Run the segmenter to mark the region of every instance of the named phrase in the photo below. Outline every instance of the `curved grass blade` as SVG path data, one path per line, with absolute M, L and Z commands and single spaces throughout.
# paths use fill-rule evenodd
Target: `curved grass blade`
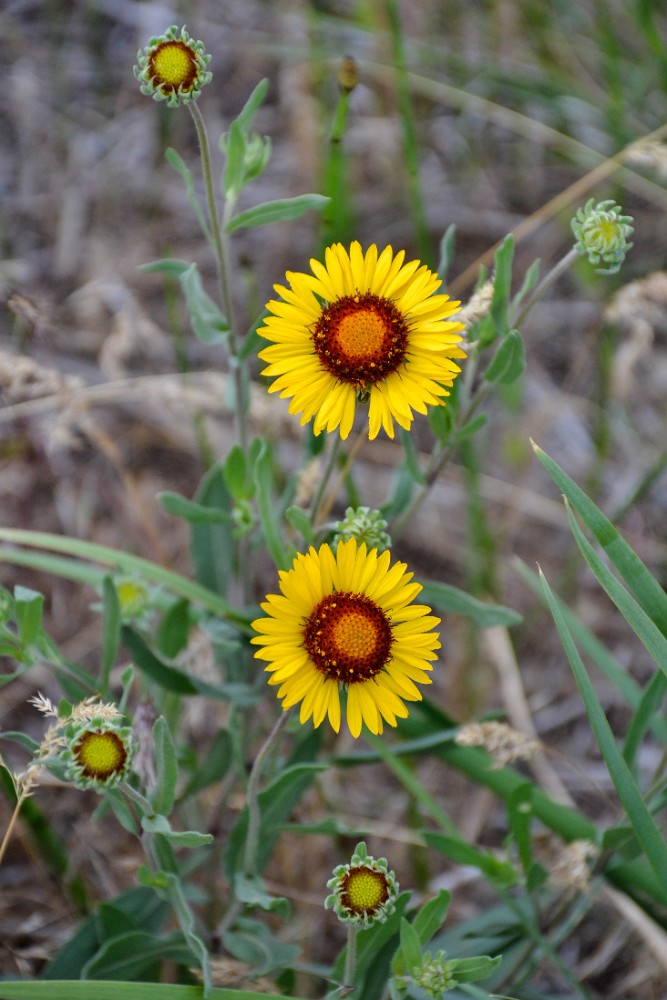
M 622 537 L 614 525 L 600 510 L 579 486 L 541 449 L 533 443 L 536 456 L 603 549 L 646 613 L 663 634 L 667 636 L 667 595 L 655 578 L 629 545 Z
M 667 846 L 646 805 L 640 790 L 618 746 L 602 707 L 546 578 L 541 576 L 545 594 L 586 709 L 597 742 L 606 764 L 620 800 L 647 858 L 661 885 L 667 885 Z
M 573 514 L 568 501 L 566 499 L 566 509 L 571 529 L 580 550 L 596 578 L 660 668 L 667 674 L 667 638 L 643 608 L 616 578 L 602 561 L 584 535 Z
M 109 547 L 66 536 L 18 529 L 0 528 L 0 539 L 14 544 L 61 553 L 88 561 L 101 563 L 123 573 L 135 573 L 152 582 L 161 584 L 170 591 L 189 600 L 203 608 L 226 619 L 247 625 L 247 619 L 217 594 L 182 575 L 144 558 Z M 12 551 L 4 547 L 2 555 L 4 561 L 12 563 Z M 49 569 L 57 569 L 53 563 L 46 563 Z M 39 567 L 39 562 L 35 560 L 32 564 Z

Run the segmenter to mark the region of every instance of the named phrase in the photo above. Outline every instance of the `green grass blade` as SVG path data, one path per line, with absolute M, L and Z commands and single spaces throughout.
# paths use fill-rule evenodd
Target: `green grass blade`
M 659 670 L 654 675 L 645 690 L 642 698 L 628 728 L 623 749 L 623 755 L 629 767 L 633 767 L 641 741 L 652 721 L 658 712 L 667 692 L 667 675 Z
M 558 604 L 562 615 L 577 645 L 591 660 L 604 676 L 614 684 L 629 706 L 636 712 L 644 696 L 642 688 L 626 671 L 618 661 L 600 641 L 576 616 L 555 593 L 553 598 Z M 517 558 L 513 560 L 514 567 L 521 577 L 541 600 L 546 603 L 539 577 Z M 667 724 L 664 719 L 654 715 L 649 721 L 650 729 L 661 742 L 667 742 Z
M 605 714 L 556 601 L 546 579 L 542 575 L 542 581 L 546 597 L 579 689 L 595 736 L 620 800 L 623 805 L 640 844 L 661 885 L 667 885 L 667 846 L 646 805 L 629 768 L 620 751 Z
M 201 986 L 188 986 L 150 983 L 113 981 L 50 981 L 25 980 L 21 981 L 3 981 L 0 985 L 0 995 L 3 1000 L 202 1000 L 203 991 Z M 214 988 L 208 992 L 208 1000 L 256 1000 L 257 993 L 251 991 Z M 296 1000 L 296 998 L 277 994 L 262 994 L 263 1000 Z
M 14 544 L 63 553 L 69 556 L 100 563 L 123 573 L 135 573 L 152 582 L 161 584 L 173 593 L 177 594 L 208 610 L 229 620 L 239 620 L 239 613 L 217 594 L 179 574 L 144 558 L 109 547 L 66 536 L 18 529 L 0 528 L 0 540 Z M 1 551 L 3 560 L 10 563 L 14 560 L 11 549 L 5 548 Z M 56 566 L 45 557 L 44 567 L 54 571 Z M 31 564 L 38 567 L 42 564 L 36 560 Z M 20 562 L 21 552 L 17 550 L 16 557 Z
M 533 444 L 536 456 L 603 549 L 644 610 L 663 634 L 667 636 L 667 595 L 652 574 L 611 522 L 576 483 L 544 452 Z
M 640 605 L 604 564 L 584 535 L 566 501 L 567 513 L 571 529 L 582 554 L 598 581 L 661 669 L 667 673 L 667 638 Z

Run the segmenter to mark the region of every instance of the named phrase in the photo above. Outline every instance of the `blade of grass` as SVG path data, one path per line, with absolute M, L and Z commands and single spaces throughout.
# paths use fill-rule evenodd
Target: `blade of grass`
M 202 987 L 152 983 L 112 981 L 66 981 L 24 980 L 22 981 L 3 981 L 0 987 L 3 1000 L 202 1000 Z M 214 988 L 208 992 L 208 1000 L 255 1000 L 257 994 L 251 991 Z M 275 994 L 263 994 L 263 1000 L 296 1000 L 296 998 Z
M 667 674 L 667 639 L 651 618 L 604 564 L 586 538 L 578 524 L 566 499 L 566 509 L 571 529 L 582 554 L 598 581 L 661 669 Z
M 667 595 L 655 578 L 614 526 L 586 494 L 543 450 L 533 443 L 536 456 L 603 549 L 644 610 L 663 634 L 667 636 Z
M 429 813 L 442 829 L 446 831 L 450 836 L 459 837 L 458 830 L 451 820 L 430 795 L 408 765 L 389 749 L 383 740 L 370 733 L 365 733 L 364 737 L 367 743 L 374 748 L 380 758 L 385 764 L 398 778 L 407 790 L 425 809 Z
M 617 660 L 598 639 L 576 616 L 555 593 L 554 598 L 557 602 L 564 619 L 573 636 L 575 641 L 605 677 L 613 683 L 631 708 L 636 712 L 644 696 L 640 686 L 626 671 Z M 516 557 L 513 561 L 513 566 L 522 578 L 546 606 L 545 600 L 539 577 Z M 665 720 L 654 715 L 649 722 L 651 730 L 662 743 L 667 742 L 667 724 Z
M 623 756 L 629 767 L 633 768 L 641 741 L 652 721 L 658 712 L 667 692 L 667 675 L 659 670 L 654 675 L 645 690 L 637 709 L 632 718 L 626 734 L 623 750 Z
M 239 624 L 247 625 L 247 619 L 217 594 L 179 574 L 142 557 L 83 540 L 54 534 L 16 529 L 0 528 L 0 539 L 18 545 L 64 553 L 69 556 L 103 564 L 123 573 L 137 573 L 143 578 L 162 585 L 172 592 L 187 599 L 213 613 Z M 9 563 L 13 562 L 13 552 L 5 547 L 2 551 L 3 560 Z M 52 563 L 47 567 L 52 570 L 57 567 Z M 36 561 L 33 565 L 42 565 Z M 64 564 L 61 569 L 67 570 Z M 17 558 L 21 555 L 19 550 Z
M 643 850 L 661 885 L 667 885 L 667 846 L 647 807 L 629 768 L 620 751 L 605 714 L 556 601 L 544 575 L 541 582 L 569 662 L 579 689 L 597 742 L 621 802 Z

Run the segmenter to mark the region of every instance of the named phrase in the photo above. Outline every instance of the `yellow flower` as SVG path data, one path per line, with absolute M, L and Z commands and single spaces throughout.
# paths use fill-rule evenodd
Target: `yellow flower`
M 364 254 L 358 242 L 352 242 L 349 253 L 340 243 L 326 249 L 324 265 L 316 260 L 309 261 L 313 274 L 287 272 L 288 287 L 274 286 L 281 299 L 268 302 L 269 314 L 259 332 L 272 344 L 258 354 L 267 364 L 262 374 L 275 379 L 268 390 L 290 399 L 289 412 L 301 415 L 301 425 L 314 418 L 314 433 L 337 430 L 345 440 L 352 428 L 357 400 L 369 402 L 369 438 L 375 438 L 382 427 L 390 437 L 394 437 L 394 420 L 408 431 L 415 412 L 426 413 L 427 406 L 441 405 L 460 369 L 452 359 L 466 356 L 459 346 L 463 324 L 449 319 L 461 304 L 437 292 L 442 280 L 417 260 L 404 264 L 404 250 L 395 255 L 389 246 L 380 253 L 374 244 Z
M 269 595 L 261 607 L 267 616 L 252 622 L 257 635 L 250 641 L 262 647 L 254 655 L 268 662 L 269 684 L 279 686 L 277 694 L 284 711 L 301 701 L 300 720 L 303 724 L 310 717 L 317 728 L 327 714 L 332 728 L 338 733 L 341 721 L 340 689 L 347 691 L 346 714 L 349 731 L 358 738 L 363 724 L 374 734 L 382 733 L 384 720 L 393 727 L 409 713 L 403 701 L 418 701 L 423 697 L 415 683 L 430 684 L 431 663 L 440 647 L 439 634 L 432 630 L 440 624 L 429 607 L 412 603 L 422 588 L 399 561 L 390 567 L 390 552 L 368 551 L 353 538 L 338 544 L 335 555 L 328 543 L 297 556 L 291 569 L 280 573 L 280 595 Z

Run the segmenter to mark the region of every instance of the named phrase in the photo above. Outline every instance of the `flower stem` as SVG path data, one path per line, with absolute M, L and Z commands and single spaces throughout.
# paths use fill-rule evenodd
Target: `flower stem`
M 432 257 L 432 249 L 420 178 L 419 147 L 414 125 L 414 116 L 411 105 L 409 80 L 400 13 L 397 0 L 386 0 L 386 7 L 389 23 L 398 107 L 403 133 L 403 148 L 407 173 L 407 187 L 421 260 L 429 262 Z
M 352 924 L 348 924 L 347 935 L 346 962 L 345 962 L 343 992 L 346 996 L 354 987 L 354 981 L 356 972 L 357 944 L 357 927 Z
M 1 844 L 0 845 L 0 864 L 1 866 L 8 845 L 19 815 L 23 803 L 30 793 L 30 786 L 26 785 L 18 796 L 17 801 L 10 819 Z
M 311 520 L 313 524 L 317 524 L 320 507 L 328 484 L 333 472 L 336 467 L 341 447 L 341 439 L 339 435 L 335 434 L 331 436 L 331 441 L 327 458 L 327 462 L 310 509 Z
M 542 297 L 544 293 L 570 266 L 579 255 L 579 251 L 573 246 L 564 257 L 554 265 L 550 272 L 547 273 L 523 305 L 517 316 L 512 318 L 512 327 L 519 328 L 537 300 Z
M 192 116 L 198 137 L 207 205 L 216 260 L 220 302 L 229 326 L 230 364 L 233 375 L 235 390 L 235 411 L 239 443 L 245 451 L 247 443 L 247 428 L 243 372 L 239 356 L 239 346 L 235 328 L 234 308 L 230 277 L 228 243 L 224 226 L 221 226 L 216 203 L 211 164 L 210 147 L 205 122 L 196 102 L 188 102 L 187 106 Z M 231 208 L 225 204 L 225 221 Z
M 262 769 L 266 758 L 275 740 L 288 718 L 288 712 L 283 712 L 270 732 L 264 744 L 260 749 L 253 764 L 249 778 L 247 792 L 248 823 L 245 847 L 243 868 L 244 874 L 250 876 L 254 875 L 257 864 L 257 852 L 259 841 L 261 814 L 259 799 L 259 785 Z
M 426 482 L 415 495 L 407 506 L 390 524 L 388 529 L 394 541 L 409 522 L 424 501 L 443 470 L 453 456 L 457 446 L 456 431 L 454 431 L 451 441 L 433 454 L 425 474 Z M 511 322 L 512 327 L 519 328 L 534 305 L 552 285 L 571 265 L 580 254 L 575 248 L 571 248 L 544 277 Z M 482 379 L 481 383 L 462 410 L 458 423 L 459 428 L 464 427 L 472 418 L 490 391 L 492 385 Z M 465 385 L 468 389 L 472 383 L 475 372 L 471 357 L 470 362 L 465 369 Z M 469 393 L 463 392 L 464 398 Z

